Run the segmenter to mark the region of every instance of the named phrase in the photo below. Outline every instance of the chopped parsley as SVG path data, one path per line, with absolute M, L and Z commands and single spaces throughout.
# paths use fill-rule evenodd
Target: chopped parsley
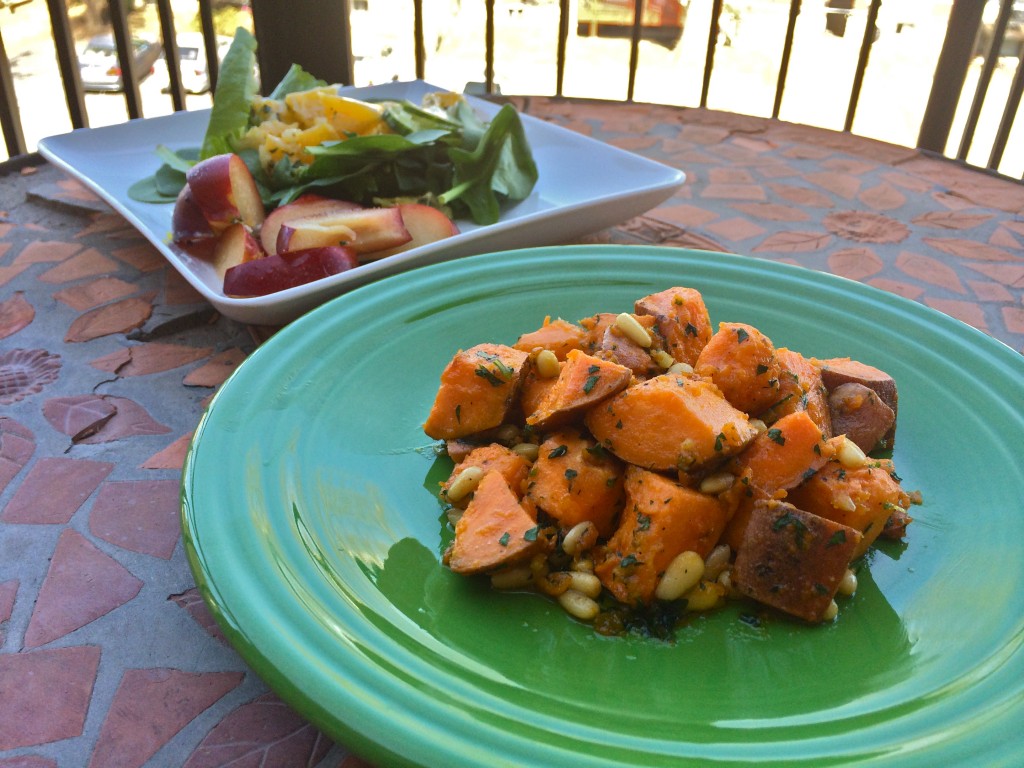
M 568 453 L 568 448 L 566 445 L 562 444 L 551 450 L 548 455 L 548 458 L 556 458 L 564 456 Z
M 745 329 L 741 328 L 737 328 L 736 331 L 737 339 L 738 343 L 742 344 L 744 342 L 749 338 L 749 333 Z
M 499 544 L 503 547 L 507 547 L 511 538 L 510 533 L 506 531 L 498 540 Z
M 846 543 L 846 535 L 844 530 L 840 529 L 833 533 L 828 540 L 826 546 L 831 547 L 840 545 Z
M 600 379 L 600 374 L 591 374 L 586 380 L 582 388 L 584 392 L 589 394 Z M 593 368 L 597 368 L 594 365 Z
M 785 438 L 781 430 L 777 428 L 772 428 L 767 431 L 767 435 L 769 439 L 776 443 L 780 445 L 785 445 Z

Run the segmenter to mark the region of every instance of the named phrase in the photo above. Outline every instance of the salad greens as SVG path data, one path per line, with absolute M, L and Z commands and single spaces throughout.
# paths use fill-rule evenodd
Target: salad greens
M 257 93 L 255 73 L 256 40 L 240 27 L 223 62 L 209 122 L 201 148 L 175 151 L 160 146 L 157 151 L 164 164 L 153 175 L 134 184 L 127 193 L 135 200 L 156 203 L 173 203 L 185 182 L 185 173 L 199 160 L 232 151 L 240 155 L 252 171 L 267 207 L 278 207 L 309 191 L 363 204 L 409 197 L 421 198 L 482 225 L 497 222 L 502 203 L 527 198 L 539 175 L 518 112 L 510 105 L 504 105 L 489 123 L 483 122 L 466 102 L 460 99 L 441 114 L 404 101 L 383 102 L 383 119 L 394 133 L 357 136 L 306 148 L 313 158 L 311 163 L 294 163 L 286 157 L 265 170 L 255 149 L 236 149 L 237 142 L 254 122 L 252 105 Z M 294 64 L 270 95 L 272 99 L 327 85 Z

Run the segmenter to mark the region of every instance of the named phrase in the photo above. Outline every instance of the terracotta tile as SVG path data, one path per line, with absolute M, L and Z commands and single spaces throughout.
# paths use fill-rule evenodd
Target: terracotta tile
M 79 244 L 60 241 L 51 241 L 38 240 L 27 243 L 14 261 L 14 265 L 28 264 L 62 262 L 81 251 L 83 247 Z
M 4 238 L 15 228 L 13 224 L 6 222 L 0 222 L 0 238 Z
M 87 341 L 104 336 L 127 332 L 142 325 L 150 316 L 152 312 L 151 299 L 135 297 L 121 300 L 89 311 L 76 318 L 72 323 L 65 337 L 65 341 L 70 343 Z
M 28 268 L 29 264 L 18 264 L 20 265 L 6 266 L 0 266 L 0 286 L 4 286 L 15 278 Z M 0 246 L 0 255 L 2 255 L 2 246 Z
M 721 128 L 712 126 L 696 125 L 683 125 L 679 133 L 680 139 L 700 145 L 716 145 L 728 139 L 731 134 L 731 130 L 727 128 Z
M 187 386 L 214 387 L 224 382 L 245 358 L 246 354 L 238 348 L 231 348 L 214 356 L 210 361 L 191 372 L 184 378 L 183 383 Z
M 766 164 L 758 168 L 758 173 L 763 177 L 767 179 L 775 179 L 799 176 L 801 172 L 791 165 L 781 162 Z
M 792 222 L 799 222 L 806 221 L 811 218 L 810 214 L 798 207 L 772 203 L 735 203 L 731 207 L 750 216 L 771 221 Z
M 166 260 L 148 241 L 143 241 L 136 245 L 112 251 L 114 257 L 142 272 L 151 272 L 166 265 Z
M 833 171 L 854 175 L 863 175 L 878 168 L 878 163 L 868 162 L 861 159 L 848 157 L 833 157 L 822 162 L 821 166 Z
M 954 211 L 959 210 L 972 209 L 978 207 L 971 201 L 967 200 L 961 196 L 950 192 L 934 192 L 931 196 L 934 201 L 946 208 Z
M 967 292 L 955 269 L 940 260 L 922 254 L 906 251 L 902 251 L 897 257 L 895 265 L 898 269 L 908 276 L 946 289 L 953 292 L 963 294 Z
M 804 178 L 821 187 L 835 194 L 848 199 L 855 198 L 861 187 L 861 180 L 855 176 L 843 173 L 825 171 L 805 174 Z
M 114 467 L 112 463 L 62 457 L 42 457 L 33 466 L 0 516 L 5 522 L 27 524 L 67 524 L 75 513 L 110 473 Z
M 0 768 L 59 768 L 57 761 L 38 755 L 23 755 L 21 756 L 6 758 L 0 758 Z
M 679 228 L 654 218 L 645 215 L 635 217 L 618 227 L 617 231 L 633 236 L 638 242 L 659 244 L 673 237 L 678 234 Z
M 43 282 L 53 284 L 67 283 L 89 277 L 116 272 L 119 268 L 118 263 L 104 255 L 96 249 L 89 248 L 39 275 L 37 279 Z
M 909 236 L 910 229 L 900 221 L 877 213 L 858 211 L 840 211 L 830 213 L 824 217 L 822 222 L 826 229 L 840 237 L 858 242 L 889 244 L 901 242 Z
M 173 669 L 129 669 L 123 675 L 103 724 L 89 764 L 90 768 L 113 766 L 120 768 L 138 768 L 195 718 L 240 684 L 245 675 L 241 672 L 207 673 L 191 673 Z
M 18 291 L 8 298 L 0 301 L 0 339 L 12 336 L 32 323 L 35 317 L 35 310 L 31 303 L 25 298 L 24 292 Z
M 177 368 L 197 361 L 209 356 L 213 352 L 212 348 L 198 348 L 158 342 L 149 342 L 144 344 L 129 346 L 108 355 L 91 361 L 90 366 L 125 377 L 147 375 Z
M 1016 221 L 1018 220 L 1011 220 L 1007 221 L 1002 221 L 1000 225 L 1020 235 L 1024 236 L 1024 220 Z
M 895 171 L 881 172 L 880 177 L 889 183 L 915 193 L 923 193 L 929 191 L 934 185 L 931 181 L 908 174 Z
M 332 744 L 324 735 L 275 696 L 267 693 L 233 711 L 211 730 L 185 762 L 184 768 L 213 768 L 244 763 L 253 765 L 310 766 L 318 764 L 325 756 Z
M 617 136 L 609 139 L 608 143 L 625 150 L 633 152 L 642 153 L 657 147 L 660 142 L 660 137 L 638 134 L 633 135 Z
M 173 553 L 180 534 L 179 509 L 180 482 L 176 480 L 107 482 L 101 489 L 89 513 L 89 530 L 94 536 L 122 548 L 167 560 Z
M 73 441 L 78 441 L 96 432 L 115 416 L 117 410 L 114 404 L 101 396 L 93 395 L 80 395 L 76 396 L 53 398 L 43 404 L 43 417 L 59 432 L 71 437 Z
M 130 295 L 137 292 L 137 286 L 114 277 L 103 277 L 90 282 L 63 289 L 53 294 L 55 299 L 78 311 L 84 311 Z
M 744 185 L 755 184 L 755 180 L 750 172 L 742 168 L 723 167 L 719 168 L 713 168 L 708 171 L 708 178 L 711 183 L 718 184 L 737 184 Z
M 955 238 L 933 238 L 925 237 L 922 241 L 929 246 L 947 254 L 963 259 L 1002 262 L 1015 262 L 1024 264 L 1024 257 L 1009 252 L 1004 249 L 972 240 Z
M 751 184 L 722 184 L 708 183 L 700 193 L 700 198 L 713 199 L 761 201 L 768 199 L 764 187 Z
M 981 213 L 969 213 L 962 211 L 931 211 L 912 218 L 912 224 L 919 226 L 949 230 L 965 230 L 974 228 L 991 220 L 993 214 Z
M 689 176 L 692 172 L 690 169 L 694 166 L 712 165 L 711 166 L 721 165 L 723 160 L 710 154 L 699 150 L 694 149 L 677 153 L 673 153 L 671 157 L 681 168 L 685 169 Z
M 718 213 L 707 208 L 686 204 L 679 204 L 666 207 L 660 207 L 650 212 L 651 217 L 659 219 L 681 227 L 699 227 L 719 217 Z
M 4 629 L 6 624 L 10 619 L 13 612 L 16 597 L 20 582 L 16 579 L 10 579 L 0 583 L 0 647 L 2 647 L 6 639 Z
M 863 190 L 858 196 L 858 200 L 874 210 L 893 210 L 903 207 L 907 202 L 906 195 L 890 184 L 882 183 Z
M 730 140 L 735 144 L 749 151 L 757 153 L 766 153 L 777 149 L 777 146 L 772 142 L 762 138 L 740 135 L 734 135 Z
M 0 655 L 0 750 L 39 746 L 82 735 L 101 654 L 100 649 L 94 646 L 78 646 L 58 649 Z
M 977 303 L 928 297 L 923 300 L 925 304 L 980 330 L 987 331 L 988 326 L 982 309 Z
M 91 223 L 76 233 L 76 237 L 83 237 L 98 234 L 129 230 L 130 226 L 126 220 L 118 214 L 113 212 L 98 212 L 92 218 Z
M 13 419 L 5 416 L 0 416 L 0 494 L 29 461 L 35 450 L 35 438 L 33 432 Z
M 172 595 L 168 598 L 189 614 L 191 618 L 213 637 L 227 646 L 228 642 L 205 602 L 202 598 L 197 588 L 193 588 L 177 595 Z
M 1018 289 L 1024 288 L 1024 264 L 998 264 L 979 262 L 979 263 L 966 263 L 966 267 L 986 276 L 1007 287 Z
M 753 252 L 762 252 L 771 251 L 784 253 L 805 252 L 811 252 L 820 250 L 828 245 L 833 237 L 827 233 L 816 231 L 784 231 L 770 235 L 754 248 Z
M 1004 307 L 1001 312 L 1004 323 L 1009 332 L 1019 334 L 1024 334 L 1024 307 Z
M 820 191 L 812 188 L 800 186 L 776 183 L 768 186 L 772 193 L 785 200 L 798 206 L 816 208 L 833 208 L 835 204 L 832 199 Z
M 992 235 L 988 240 L 988 243 L 994 246 L 1006 248 L 1020 249 L 1024 249 L 1024 245 L 1005 227 L 1001 226 L 995 229 Z
M 1003 285 L 991 282 L 976 280 L 968 280 L 968 285 L 977 297 L 982 301 L 1006 303 L 1014 301 L 1014 296 Z
M 782 150 L 782 155 L 795 159 L 820 160 L 833 154 L 832 150 L 827 148 L 821 147 L 802 145 L 795 145 Z
M 763 235 L 766 229 L 747 219 L 742 217 L 735 217 L 714 222 L 705 227 L 712 233 L 731 241 L 740 241 Z
M 0 354 L 0 405 L 9 405 L 40 392 L 58 379 L 62 365 L 61 357 L 42 349 L 32 349 L 14 348 Z
M 728 253 L 732 250 L 710 237 L 698 233 L 687 231 L 683 231 L 677 236 L 669 240 L 664 241 L 661 245 L 668 246 Z
M 175 306 L 195 304 L 205 300 L 200 293 L 174 269 L 168 269 L 165 274 L 164 303 Z
M 192 433 L 180 437 L 164 449 L 151 456 L 140 466 L 144 469 L 181 469 L 192 439 Z
M 139 593 L 143 582 L 73 529 L 67 528 L 61 534 L 37 599 L 24 639 L 25 648 L 34 648 L 60 638 L 105 615 L 131 600 Z
M 889 292 L 910 299 L 916 300 L 925 293 L 924 289 L 919 286 L 909 284 L 886 278 L 875 278 L 865 281 L 866 283 L 881 290 Z
M 115 408 L 115 414 L 99 431 L 79 440 L 82 444 L 93 444 L 110 442 L 129 437 L 166 434 L 170 429 L 152 418 L 143 406 L 128 398 L 108 397 L 103 398 Z
M 871 248 L 848 248 L 836 251 L 829 255 L 828 260 L 829 271 L 837 275 L 860 281 L 882 271 L 884 267 L 884 262 Z

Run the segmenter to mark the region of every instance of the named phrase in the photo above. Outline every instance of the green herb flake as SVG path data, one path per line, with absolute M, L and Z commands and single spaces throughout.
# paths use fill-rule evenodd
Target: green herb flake
M 531 542 L 536 541 L 538 536 L 539 530 L 539 526 L 534 526 L 534 527 L 526 531 L 523 536 L 524 540 Z
M 767 365 L 761 364 L 756 365 L 756 375 L 759 376 L 764 374 L 768 372 L 769 368 Z
M 475 370 L 475 375 L 484 379 L 493 386 L 497 387 L 506 384 L 507 382 L 496 375 L 489 369 L 485 365 L 481 364 Z
M 637 524 L 636 529 L 640 531 L 649 531 L 651 520 L 650 516 L 644 514 L 638 511 L 636 516 L 637 520 Z
M 636 565 L 640 562 L 635 555 L 631 554 L 622 558 L 620 562 L 620 568 L 627 568 Z
M 717 453 L 723 450 L 726 438 L 724 433 L 720 433 L 715 438 L 714 449 Z
M 831 535 L 826 544 L 826 547 L 831 547 L 840 545 L 846 543 L 846 535 L 844 530 L 841 529 L 836 531 Z
M 573 482 L 578 475 L 577 470 L 570 468 L 565 470 L 564 475 L 568 482 L 571 489 L 571 487 Z
M 499 544 L 503 547 L 507 547 L 511 538 L 510 533 L 506 531 L 498 540 Z
M 749 337 L 749 333 L 745 329 L 741 328 L 737 328 L 736 331 L 737 338 L 737 342 L 741 344 L 745 342 Z
M 785 438 L 781 430 L 777 428 L 772 428 L 767 431 L 767 435 L 769 439 L 776 443 L 780 445 L 785 445 Z
M 699 336 L 699 332 L 697 328 L 691 323 L 687 323 L 684 330 L 685 334 L 689 336 L 695 337 Z
M 556 458 L 564 456 L 568 453 L 568 448 L 566 445 L 562 444 L 551 450 L 548 455 L 548 458 Z
M 600 379 L 600 374 L 591 374 L 586 380 L 582 388 L 585 393 L 589 394 Z
M 798 545 L 802 545 L 804 536 L 808 531 L 806 524 L 798 517 L 789 512 L 785 512 L 776 519 L 772 525 L 772 531 L 780 531 L 787 527 L 791 527 L 795 533 L 795 538 Z

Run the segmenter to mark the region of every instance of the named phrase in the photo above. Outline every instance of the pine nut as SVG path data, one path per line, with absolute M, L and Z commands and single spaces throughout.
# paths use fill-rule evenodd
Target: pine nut
M 757 433 L 761 433 L 766 432 L 768 428 L 765 422 L 760 419 L 754 418 L 749 420 L 749 425 L 755 429 Z
M 833 505 L 835 508 L 845 512 L 851 513 L 856 511 L 857 507 L 856 503 L 848 493 L 838 493 L 833 500 Z
M 446 495 L 447 499 L 452 502 L 458 502 L 465 498 L 477 488 L 484 475 L 484 471 L 480 467 L 474 466 L 469 466 L 460 471 L 447 490 Z
M 710 495 L 717 495 L 730 489 L 735 481 L 735 476 L 727 472 L 720 472 L 708 476 L 703 479 L 699 487 L 700 492 Z
M 654 362 L 662 368 L 668 369 L 677 363 L 672 356 L 663 350 L 656 350 L 650 353 Z
M 847 569 L 838 586 L 837 592 L 842 595 L 847 596 L 851 596 L 856 592 L 858 585 L 858 580 L 856 575 L 851 569 Z
M 642 347 L 647 348 L 652 345 L 652 340 L 649 333 L 632 314 L 626 313 L 621 313 L 616 317 L 615 326 L 622 334 L 635 343 Z
M 571 574 L 571 584 L 570 588 L 579 592 L 591 598 L 597 598 L 600 594 L 602 589 L 602 585 L 598 577 L 591 573 L 585 573 L 574 570 Z
M 565 553 L 571 556 L 575 556 L 581 554 L 594 546 L 597 540 L 597 527 L 590 521 L 584 521 L 575 525 L 568 531 L 563 539 L 562 548 Z
M 491 585 L 496 589 L 503 590 L 522 589 L 528 587 L 532 582 L 532 573 L 529 567 L 525 566 L 520 566 L 499 571 L 491 575 Z
M 825 612 L 822 618 L 823 621 L 833 621 L 837 617 L 838 613 L 838 606 L 835 600 L 833 600 L 828 607 Z
M 717 580 L 720 574 L 726 570 L 729 565 L 731 558 L 731 548 L 726 544 L 720 544 L 715 547 L 705 560 L 705 566 L 703 578 L 707 580 Z
M 666 373 L 676 375 L 689 375 L 693 373 L 693 369 L 691 365 L 681 362 L 676 362 L 667 369 Z
M 725 596 L 726 588 L 716 582 L 703 580 L 686 592 L 683 596 L 687 601 L 687 610 L 696 611 L 704 611 L 714 609 Z
M 594 563 L 592 559 L 584 557 L 585 558 L 580 558 L 574 561 L 572 570 L 583 573 L 594 573 Z
M 558 601 L 565 611 L 574 617 L 583 621 L 591 621 L 596 617 L 599 611 L 599 606 L 596 601 L 584 594 L 573 589 L 568 589 L 557 597 Z
M 570 588 L 572 584 L 572 573 L 567 571 L 557 571 L 548 574 L 539 579 L 534 580 L 540 591 L 550 596 L 555 597 L 559 596 Z
M 840 463 L 844 468 L 851 469 L 855 469 L 865 466 L 868 462 L 867 457 L 863 451 L 858 445 L 848 438 L 844 438 L 837 452 L 837 457 Z
M 512 447 L 512 451 L 516 453 L 531 462 L 536 461 L 539 454 L 539 446 L 534 443 L 521 442 L 523 443 L 518 443 Z
M 673 559 L 662 576 L 656 588 L 655 594 L 658 599 L 669 601 L 678 599 L 697 584 L 703 576 L 704 570 L 704 561 L 699 554 L 693 551 L 684 551 Z
M 537 374 L 542 378 L 554 378 L 559 375 L 561 367 L 556 355 L 551 350 L 543 349 L 537 355 L 535 359 L 535 363 Z

